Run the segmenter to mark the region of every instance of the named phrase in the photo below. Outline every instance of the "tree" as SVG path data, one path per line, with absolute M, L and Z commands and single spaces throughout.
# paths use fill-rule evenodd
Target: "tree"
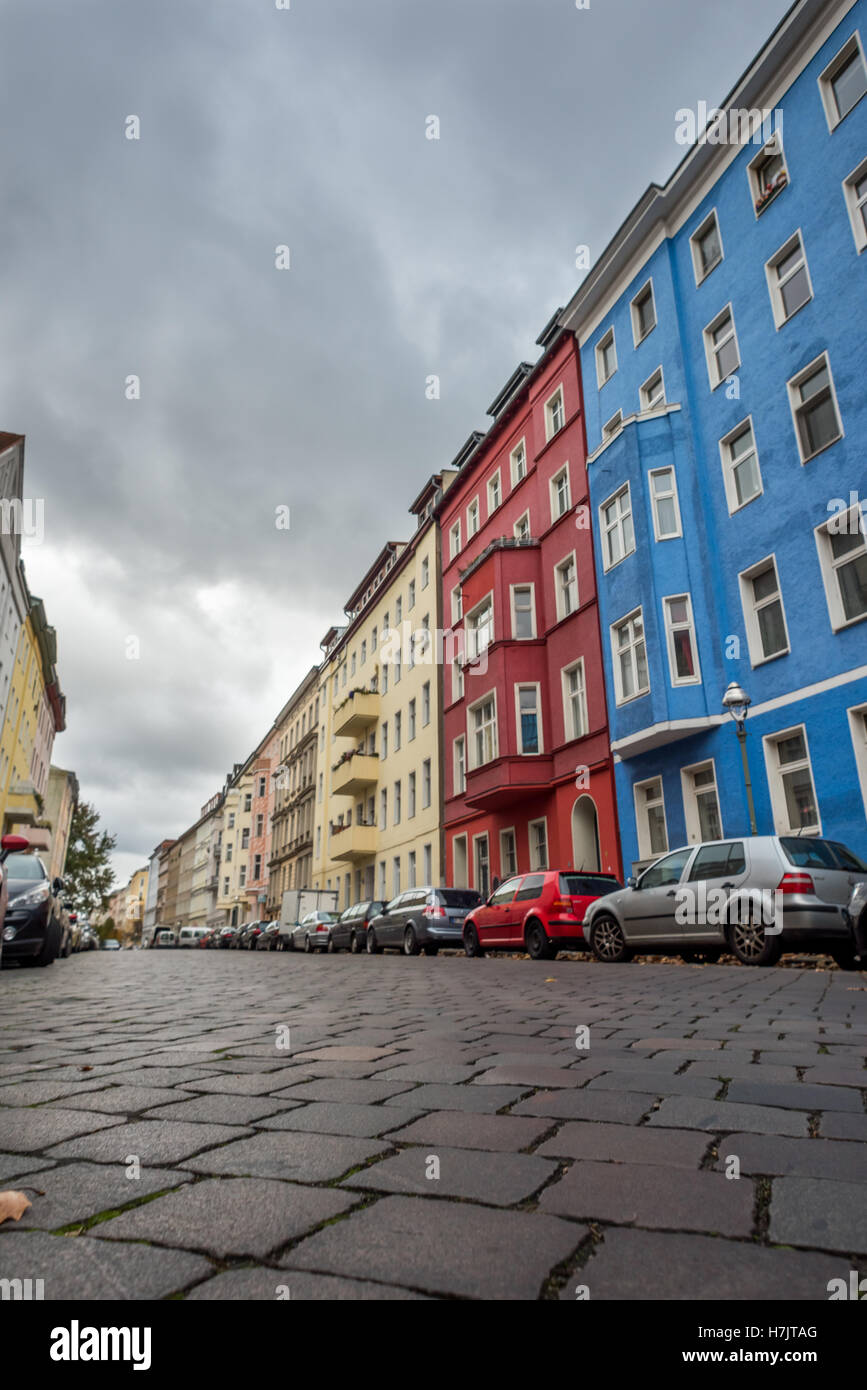
M 76 909 L 83 913 L 105 910 L 114 883 L 114 873 L 109 861 L 116 844 L 116 837 L 98 829 L 99 814 L 91 804 L 80 800 L 74 812 L 65 867 L 65 879 L 74 898 Z

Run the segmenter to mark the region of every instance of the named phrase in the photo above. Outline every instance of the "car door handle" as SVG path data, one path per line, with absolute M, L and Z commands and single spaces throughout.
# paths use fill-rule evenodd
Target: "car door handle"
M 670 897 L 675 896 L 675 892 L 676 890 L 672 888 L 673 889 L 670 889 L 666 895 Z

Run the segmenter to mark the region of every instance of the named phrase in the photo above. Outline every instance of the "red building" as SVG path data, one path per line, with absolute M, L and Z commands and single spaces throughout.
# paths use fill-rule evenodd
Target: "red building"
M 443 640 L 445 882 L 487 893 L 494 878 L 543 867 L 621 872 L 614 783 L 609 743 L 586 474 L 586 445 L 578 358 L 574 339 L 551 320 L 538 341 L 544 352 L 535 365 L 521 364 L 488 410 L 494 422 L 486 434 L 473 434 L 453 464 L 459 472 L 438 507 L 442 552 L 443 613 L 455 636 Z

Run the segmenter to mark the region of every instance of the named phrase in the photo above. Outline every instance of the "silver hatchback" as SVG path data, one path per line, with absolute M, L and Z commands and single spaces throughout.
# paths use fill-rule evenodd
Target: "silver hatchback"
M 623 962 L 636 953 L 676 952 L 688 960 L 715 960 L 729 950 L 745 965 L 773 965 L 786 948 L 828 952 L 840 965 L 850 969 L 856 954 L 849 904 L 855 884 L 867 880 L 867 867 L 850 849 L 836 841 L 792 836 L 757 836 L 714 841 L 683 847 L 660 858 L 624 888 L 592 902 L 583 923 L 584 936 L 599 961 Z

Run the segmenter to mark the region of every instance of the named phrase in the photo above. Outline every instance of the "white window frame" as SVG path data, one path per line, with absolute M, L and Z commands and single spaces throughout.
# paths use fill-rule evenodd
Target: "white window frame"
M 595 356 L 597 380 L 597 385 L 600 390 L 617 373 L 618 367 L 615 332 L 613 324 L 600 339 L 595 348 Z M 607 376 L 603 374 L 605 356 L 609 347 L 613 357 L 613 367 Z
M 615 703 L 619 706 L 645 696 L 649 693 L 651 687 L 647 643 L 647 633 L 643 615 L 643 607 L 639 606 L 611 624 L 609 629 L 615 685 Z M 645 652 L 645 664 L 647 672 L 647 686 L 636 690 L 634 694 L 625 696 L 621 684 L 619 655 L 620 651 L 616 638 L 620 628 L 633 621 L 636 617 L 640 617 L 642 626 L 642 640 Z M 636 644 L 634 640 L 630 645 L 630 650 L 634 650 Z M 635 673 L 637 678 L 637 662 L 635 662 Z
M 477 494 L 468 504 L 466 509 L 467 539 L 468 543 L 479 532 L 481 519 L 480 516 L 480 506 L 479 497 Z
M 765 264 L 765 272 L 776 330 L 778 331 L 812 301 L 814 294 L 801 228 L 798 228 Z M 803 266 L 809 291 L 809 297 L 795 310 L 790 314 L 786 314 L 781 291 L 782 287 L 777 272 L 778 265 L 795 250 L 796 246 L 800 248 Z
M 453 741 L 453 795 L 463 795 L 466 789 L 466 735 L 462 734 L 455 737 Z
M 530 513 L 528 508 L 516 521 L 513 528 L 513 534 L 515 539 L 530 539 L 531 534 L 530 523 Z M 519 528 L 523 522 L 526 522 L 526 535 L 522 537 L 519 533 Z
M 852 739 L 855 762 L 865 813 L 867 817 L 867 703 L 847 709 L 847 715 Z
M 450 559 L 454 559 L 460 553 L 461 547 L 461 523 L 459 518 L 451 527 L 449 533 L 450 555 Z
M 830 517 L 814 529 L 814 533 L 832 630 L 836 632 L 855 625 L 867 619 L 867 613 L 850 618 L 846 617 L 836 573 L 839 568 L 853 560 L 859 552 L 853 552 L 839 560 L 834 559 L 831 544 L 831 526 L 836 517 Z M 846 510 L 847 519 L 857 515 L 861 517 L 861 532 L 865 550 L 867 547 L 867 511 L 856 504 Z M 853 531 L 849 521 L 849 534 Z
M 725 255 L 717 211 L 714 207 L 700 224 L 690 238 L 690 245 L 692 256 L 693 268 L 696 287 L 702 284 L 725 259 Z M 707 270 L 703 269 L 699 244 L 704 235 L 709 231 L 711 223 L 715 225 L 720 251 L 720 258 Z
M 562 383 L 560 383 L 544 404 L 545 434 L 546 442 L 554 438 L 566 425 L 565 397 Z M 555 412 L 558 401 L 561 420 L 560 425 L 555 425 Z
M 655 860 L 670 852 L 665 799 L 664 782 L 662 776 L 658 775 L 633 784 L 633 794 L 636 828 L 640 861 Z M 650 806 L 660 805 L 662 812 L 662 826 L 666 846 L 661 850 L 654 850 L 651 841 L 649 822 L 646 815 Z M 639 799 L 639 793 L 657 784 L 659 789 L 658 799 L 649 804 Z
M 467 772 L 472 771 L 496 761 L 499 755 L 497 687 L 493 687 L 467 705 L 466 714 L 467 722 L 466 726 L 467 744 Z M 482 763 L 476 761 L 474 717 L 476 710 L 488 703 L 493 701 L 493 713 L 491 746 L 493 751 L 491 758 Z
M 561 683 L 564 718 L 564 730 L 566 742 L 586 737 L 589 731 L 586 682 L 586 673 L 583 656 L 561 669 Z M 570 687 L 570 675 L 576 670 L 580 672 L 578 697 L 582 728 L 576 732 L 572 706 L 573 696 Z
M 692 602 L 690 592 L 671 595 L 663 595 L 662 600 L 663 624 L 665 632 L 671 685 L 677 687 L 698 685 L 702 682 L 699 654 Z M 674 643 L 675 632 L 685 626 L 689 632 L 696 671 L 693 676 L 681 677 L 677 674 Z M 686 601 L 687 615 L 686 624 L 674 624 L 669 609 L 670 602 Z
M 454 886 L 470 888 L 470 879 L 468 851 L 468 835 L 464 833 L 453 837 L 452 842 L 452 877 Z M 463 849 L 463 873 L 459 876 L 457 865 L 457 849 L 460 844 Z M 464 882 L 459 882 L 459 877 L 463 877 Z
M 608 572 L 622 563 L 636 550 L 634 517 L 631 502 L 631 491 L 629 481 L 603 500 L 598 509 L 599 525 L 604 572 Z M 632 544 L 629 550 L 622 546 L 623 552 L 618 559 L 609 559 L 608 532 L 618 531 L 623 542 L 623 524 L 625 515 L 629 516 L 632 535 Z M 628 502 L 628 512 L 625 513 L 618 507 L 618 515 L 614 523 L 609 526 L 605 520 L 605 509 L 625 494 Z
M 495 641 L 494 616 L 494 591 L 490 589 L 473 607 L 464 617 L 464 626 L 466 649 L 466 659 L 471 662 L 481 655 Z M 478 630 L 477 621 L 479 613 L 487 607 L 490 607 L 490 635 L 484 647 L 478 648 Z
M 733 306 L 730 300 L 703 329 L 703 338 L 708 376 L 711 390 L 715 391 L 740 369 L 742 362 L 737 335 Z M 722 345 L 713 342 L 713 334 L 721 325 L 727 317 L 730 318 L 732 333 L 737 360 L 731 371 L 725 376 L 719 376 L 716 354 Z
M 661 409 L 667 404 L 663 368 L 660 364 L 639 388 L 640 405 L 642 413 Z M 651 402 L 650 386 L 658 379 L 661 387 L 661 398 Z
M 817 796 L 806 726 L 802 723 L 764 736 L 762 740 L 775 832 L 782 835 L 822 836 L 821 813 Z M 817 824 L 808 828 L 793 827 L 789 825 L 782 779 L 785 771 L 792 768 L 781 768 L 777 752 L 777 745 L 785 739 L 799 734 L 803 737 L 806 754 L 804 763 L 792 766 L 806 765 L 809 772 L 817 820 Z
M 843 183 L 843 191 L 852 229 L 856 250 L 859 256 L 867 247 L 867 191 L 859 201 L 856 195 L 856 185 L 860 182 L 867 180 L 867 157 L 847 176 Z
M 568 514 L 571 509 L 571 485 L 568 462 L 564 464 L 549 480 L 549 493 L 551 512 L 551 519 L 552 525 Z M 559 511 L 558 483 L 565 478 L 565 491 L 566 499 L 564 508 Z
M 520 756 L 538 756 L 544 754 L 544 742 L 541 697 L 541 686 L 539 682 L 528 681 L 514 683 L 514 695 L 516 718 L 516 747 Z M 524 750 L 523 743 L 521 717 L 520 694 L 524 690 L 535 690 L 535 711 L 538 748 L 534 750 Z
M 729 515 L 733 515 L 763 495 L 763 481 L 753 419 L 752 415 L 748 415 L 718 441 Z M 731 451 L 733 444 L 748 426 L 751 430 L 759 488 L 755 494 L 743 502 L 738 500 L 734 474 L 734 466 L 744 455 L 734 460 Z
M 515 826 L 500 828 L 499 835 L 500 866 L 501 880 L 518 874 L 517 838 Z M 513 856 L 513 867 L 507 869 L 505 865 L 504 844 L 504 836 L 511 836 Z
M 550 847 L 548 835 L 547 817 L 541 817 L 527 822 L 529 864 L 530 872 L 548 872 L 550 865 Z M 535 862 L 537 858 L 534 840 L 534 830 L 540 826 L 544 828 L 544 852 L 545 864 Z
M 716 801 L 717 819 L 724 839 L 724 830 L 719 797 L 719 787 L 714 758 L 708 758 L 680 769 L 685 823 L 688 843 L 693 844 L 703 843 L 704 839 L 701 829 L 700 814 L 698 806 L 698 793 L 694 781 L 694 774 L 710 769 L 713 774 L 713 790 Z M 700 791 L 711 790 L 709 786 Z
M 845 116 L 839 115 L 833 90 L 832 81 L 856 53 L 860 56 L 862 66 L 867 74 L 867 65 L 859 31 L 855 30 L 843 46 L 820 74 L 817 80 L 829 131 L 833 133 L 837 128 L 856 108 L 863 99 L 864 93 Z
M 618 409 L 615 413 L 602 427 L 602 433 L 603 439 L 608 440 L 612 439 L 619 433 L 623 426 L 623 415 L 622 410 Z
M 681 538 L 683 534 L 676 473 L 673 465 L 665 465 L 648 471 L 648 487 L 650 498 L 655 540 L 661 542 Z M 659 500 L 668 500 L 669 496 L 673 502 L 675 514 L 676 528 L 673 532 L 662 534 L 657 505 Z M 654 489 L 653 480 L 656 476 L 666 473 L 671 475 L 671 492 L 664 495 L 661 499 Z
M 787 388 L 793 425 L 801 463 L 805 465 L 842 440 L 845 435 L 842 419 L 837 400 L 833 374 L 828 353 L 824 351 L 787 381 Z M 839 434 L 816 452 L 811 454 L 805 454 L 799 426 L 798 413 L 803 404 L 798 394 L 801 384 L 819 368 L 823 364 L 827 368 L 831 398 L 834 407 Z
M 500 469 L 498 467 L 488 480 L 486 485 L 487 495 L 487 513 L 489 518 L 503 504 L 503 493 Z M 495 484 L 498 495 L 498 500 L 492 503 L 492 489 Z
M 491 893 L 491 871 L 490 845 L 488 831 L 477 834 L 472 836 L 473 852 L 473 861 L 472 865 L 473 879 L 473 888 L 485 898 Z M 479 885 L 480 881 L 478 848 L 483 840 L 485 844 L 487 867 L 487 883 L 485 892 Z
M 452 622 L 453 625 L 459 622 L 462 618 L 462 594 L 460 582 L 453 587 L 450 594 Z
M 630 309 L 634 347 L 636 348 L 647 339 L 657 326 L 658 321 L 652 275 L 642 286 L 630 302 Z M 639 302 L 649 294 L 653 315 L 653 323 L 645 332 L 641 333 L 639 314 Z
M 514 489 L 527 476 L 528 468 L 526 440 L 523 436 L 516 444 L 510 452 L 510 471 L 511 487 Z M 523 472 L 520 477 L 517 476 L 518 466 L 518 454 L 522 455 L 523 463 Z
M 510 584 L 510 612 L 512 640 L 521 641 L 535 640 L 538 634 L 535 595 L 535 583 L 531 582 Z M 515 594 L 518 589 L 530 589 L 530 611 L 532 631 L 530 637 L 520 637 L 517 632 Z
M 574 615 L 580 606 L 580 597 L 578 581 L 577 560 L 576 551 L 574 550 L 564 555 L 554 568 L 555 604 L 558 622 Z M 574 575 L 575 604 L 567 613 L 565 609 L 565 587 L 562 581 L 562 571 L 571 563 Z
M 751 666 L 753 668 L 781 658 L 789 654 L 791 647 L 778 567 L 775 553 L 771 553 L 739 574 L 738 578 Z M 758 617 L 759 607 L 756 606 L 752 584 L 753 579 L 771 564 L 773 567 L 777 584 L 777 589 L 786 641 L 785 649 L 767 656 L 763 653 Z
M 791 181 L 788 169 L 781 132 L 777 130 L 747 165 L 748 182 L 756 221 Z M 763 190 L 760 180 L 760 168 L 774 154 L 779 154 L 782 162 L 782 169 L 779 173 L 785 173 L 785 181 L 773 198 L 769 198 L 760 209 L 757 204 Z

